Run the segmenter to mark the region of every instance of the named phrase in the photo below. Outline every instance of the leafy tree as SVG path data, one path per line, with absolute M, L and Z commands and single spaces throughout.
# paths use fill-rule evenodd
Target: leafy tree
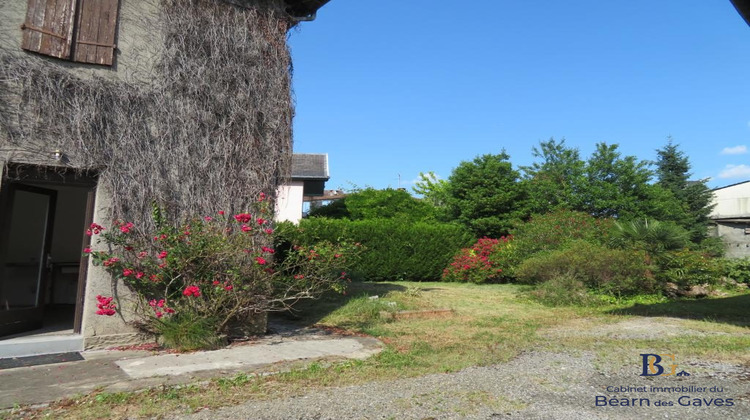
M 311 217 L 345 218 L 352 220 L 366 220 L 382 218 L 399 218 L 414 221 L 435 219 L 435 210 L 433 206 L 412 196 L 405 190 L 391 188 L 380 190 L 372 188 L 366 188 L 350 194 L 346 197 L 316 209 L 310 212 Z
M 425 201 L 439 208 L 445 206 L 447 199 L 447 181 L 439 178 L 434 172 L 430 171 L 426 173 L 420 172 L 419 175 L 419 179 L 412 188 L 412 191 L 416 194 L 421 195 Z
M 595 151 L 586 162 L 586 181 L 583 195 L 584 203 L 580 209 L 598 217 L 613 217 L 623 220 L 641 219 L 645 218 L 662 219 L 676 203 L 669 193 L 650 183 L 653 173 L 648 166 L 648 162 L 638 160 L 633 156 L 622 157 L 616 144 L 598 143 Z
M 452 172 L 447 185 L 447 203 L 450 216 L 466 226 L 479 237 L 486 236 L 496 238 L 506 235 L 512 226 L 528 213 L 525 207 L 527 195 L 524 186 L 520 181 L 520 173 L 513 169 L 507 154 L 503 151 L 499 155 L 488 154 L 477 157 L 472 161 L 461 162 Z
M 558 209 L 581 209 L 583 191 L 585 179 L 585 162 L 581 159 L 577 148 L 566 147 L 564 138 L 558 142 L 552 138 L 532 148 L 532 155 L 542 161 L 534 163 L 530 166 L 522 167 L 529 196 L 528 207 L 532 213 L 543 214 Z
M 691 241 L 697 243 L 706 238 L 707 234 L 706 228 L 708 223 L 708 217 L 712 209 L 712 193 L 706 184 L 707 180 L 690 181 L 690 164 L 688 159 L 670 137 L 667 143 L 662 149 L 657 149 L 656 172 L 659 186 L 671 192 L 680 204 L 683 212 L 670 219 L 689 231 Z

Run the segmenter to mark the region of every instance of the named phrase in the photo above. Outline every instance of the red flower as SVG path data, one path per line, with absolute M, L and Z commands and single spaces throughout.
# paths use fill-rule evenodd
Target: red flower
M 246 213 L 242 213 L 234 216 L 234 217 L 238 222 L 243 223 L 247 223 L 252 220 L 252 216 L 250 214 Z
M 255 259 L 258 264 L 261 265 L 265 265 L 267 261 L 264 258 L 260 257 L 256 257 Z
M 267 234 L 271 234 L 275 231 L 273 229 L 269 228 L 268 228 L 263 231 Z
M 265 223 L 266 221 L 266 220 L 262 218 L 258 218 L 257 221 L 258 225 L 261 225 Z
M 183 295 L 187 296 L 191 296 L 198 297 L 201 295 L 200 290 L 198 286 L 191 285 L 191 286 L 186 287 L 183 292 Z
M 219 215 L 224 215 L 225 213 L 225 212 L 221 210 L 219 211 L 218 212 Z
M 83 252 L 87 254 L 91 253 L 91 248 L 89 247 L 87 247 L 83 249 Z
M 274 254 L 275 252 L 274 250 L 268 247 L 264 246 L 262 247 L 262 251 L 270 254 Z
M 232 285 L 228 285 L 224 287 L 226 289 L 224 290 L 230 291 L 234 288 L 233 287 Z
M 212 284 L 215 285 L 215 286 L 220 284 L 221 283 L 217 280 L 214 280 Z
M 142 251 L 138 253 L 137 258 L 141 259 L 146 257 L 148 255 L 147 252 L 143 251 Z
M 134 270 L 126 268 L 124 268 L 122 273 L 124 277 L 128 277 L 134 273 Z
M 244 223 L 241 227 L 241 230 L 244 232 L 248 232 L 252 231 L 252 227 L 249 226 L 245 224 Z
M 204 219 L 204 220 L 209 222 L 213 220 L 213 218 L 209 216 L 205 216 Z
M 134 226 L 134 224 L 130 222 L 127 223 L 119 227 L 122 233 L 129 233 L 130 231 Z
M 166 251 L 162 251 L 158 256 L 159 259 L 163 259 L 167 257 L 168 256 L 168 252 Z
M 97 295 L 96 298 L 98 302 L 97 305 L 98 311 L 97 309 L 96 314 L 100 315 L 111 316 L 116 313 L 116 304 L 112 303 L 113 297 L 104 297 L 100 295 Z
M 259 195 L 259 200 L 257 201 L 264 201 L 266 198 L 266 194 L 262 192 Z

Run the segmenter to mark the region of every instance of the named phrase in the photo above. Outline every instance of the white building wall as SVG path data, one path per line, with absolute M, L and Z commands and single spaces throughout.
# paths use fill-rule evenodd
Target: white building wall
M 290 183 L 280 186 L 277 193 L 276 210 L 276 221 L 290 221 L 297 224 L 302 218 L 303 202 L 303 195 L 304 181 L 291 181 Z
M 713 210 L 710 216 L 713 219 L 737 218 L 750 216 L 750 181 L 743 183 L 715 190 L 714 193 L 714 202 L 716 206 Z

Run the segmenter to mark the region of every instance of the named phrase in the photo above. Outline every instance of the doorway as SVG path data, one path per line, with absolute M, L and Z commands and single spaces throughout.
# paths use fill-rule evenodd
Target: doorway
M 0 340 L 17 337 L 21 335 L 66 334 L 80 333 L 85 285 L 87 260 L 82 252 L 89 239 L 84 233 L 92 218 L 94 193 L 96 176 L 51 168 L 9 165 L 5 170 L 0 189 L 0 315 Z

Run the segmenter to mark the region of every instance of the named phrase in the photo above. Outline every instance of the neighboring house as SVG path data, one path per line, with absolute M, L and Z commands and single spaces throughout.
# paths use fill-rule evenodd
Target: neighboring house
M 290 221 L 297 224 L 302 217 L 304 204 L 310 201 L 315 197 L 319 197 L 324 195 L 325 182 L 329 179 L 328 154 L 294 154 L 292 158 L 291 180 L 280 187 L 276 204 L 276 221 Z
M 100 348 L 137 342 L 142 338 L 128 323 L 132 301 L 125 287 L 112 283 L 110 276 L 83 256 L 83 247 L 104 248 L 83 233 L 93 221 L 109 227 L 114 218 L 148 226 L 152 202 L 159 203 L 172 218 L 213 214 L 218 210 L 240 211 L 249 207 L 261 191 L 273 195 L 281 181 L 288 178 L 292 138 L 291 58 L 286 43 L 289 29 L 301 21 L 311 20 L 327 0 L 0 0 L 0 253 L 0 357 Z M 122 313 L 111 317 L 95 315 L 97 294 L 115 296 Z M 34 339 L 42 348 L 7 337 L 13 334 L 40 330 L 49 334 Z
M 722 187 L 713 190 L 715 207 L 709 217 L 713 225 L 711 235 L 719 237 L 724 241 L 727 257 L 734 258 L 750 257 L 750 180 Z

